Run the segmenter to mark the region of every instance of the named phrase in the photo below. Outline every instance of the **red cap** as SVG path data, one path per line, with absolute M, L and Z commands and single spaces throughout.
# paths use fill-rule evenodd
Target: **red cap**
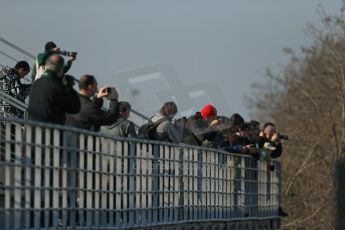
M 217 115 L 217 111 L 215 107 L 210 104 L 208 104 L 204 106 L 201 111 L 201 116 L 205 119 L 206 119 L 210 117 L 215 116 Z

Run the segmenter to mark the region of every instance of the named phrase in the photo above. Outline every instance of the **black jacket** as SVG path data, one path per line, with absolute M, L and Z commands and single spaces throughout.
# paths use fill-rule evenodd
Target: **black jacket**
M 211 141 L 215 138 L 217 134 L 217 129 L 216 131 L 213 127 L 209 127 L 207 121 L 201 117 L 201 115 L 198 111 L 196 114 L 188 118 L 185 127 L 185 133 L 183 142 L 187 144 L 201 146 L 203 141 L 207 140 Z
M 47 122 L 61 125 L 65 123 L 65 113 L 78 113 L 80 109 L 80 103 L 79 99 L 78 94 L 71 86 L 66 86 L 62 84 L 62 79 L 57 76 L 54 72 L 46 71 L 39 80 L 35 81 L 31 88 L 30 93 L 30 97 L 28 113 L 29 119 L 43 122 Z
M 89 97 L 79 94 L 81 104 L 81 108 L 79 113 L 75 114 L 67 114 L 67 124 L 76 127 L 94 131 L 99 131 L 101 126 L 114 124 L 117 120 L 119 116 L 118 117 L 119 104 L 117 100 L 111 100 L 108 111 L 103 110 L 102 107 L 103 103 L 103 99 L 90 99 Z

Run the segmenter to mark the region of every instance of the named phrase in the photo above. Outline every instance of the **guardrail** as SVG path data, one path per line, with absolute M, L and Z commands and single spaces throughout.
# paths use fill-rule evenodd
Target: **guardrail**
M 256 161 L 249 156 L 232 154 L 217 150 L 137 139 L 121 138 L 84 131 L 78 129 L 29 121 L 0 118 L 0 152 L 1 156 L 0 167 L 1 171 L 0 186 L 0 229 L 132 229 L 136 228 L 153 229 L 169 226 L 169 230 L 188 227 L 207 229 L 215 226 L 228 229 L 241 226 L 247 229 L 276 229 L 279 222 L 278 210 L 280 199 L 280 164 L 277 160 L 273 162 L 276 168 L 274 172 L 267 171 L 267 163 L 263 161 Z
M 6 107 L 9 105 L 14 107 L 19 110 L 24 112 L 25 116 L 24 114 L 25 118 L 27 114 L 28 105 L 27 105 L 16 98 L 0 90 L 0 116 L 7 117 L 13 117 L 13 115 L 12 114 L 5 111 L 4 112 L 5 106 L 4 108 L 4 103 L 7 104 Z

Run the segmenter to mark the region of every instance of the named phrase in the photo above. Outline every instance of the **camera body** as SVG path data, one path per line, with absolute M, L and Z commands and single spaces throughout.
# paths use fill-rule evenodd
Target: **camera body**
M 59 54 L 66 56 L 72 57 L 76 58 L 77 54 L 77 52 L 74 52 L 62 50 L 63 51 L 59 51 Z
M 112 93 L 112 88 L 111 87 L 107 87 L 106 90 L 107 93 L 110 94 Z
M 279 138 L 284 140 L 288 140 L 288 135 L 278 133 Z

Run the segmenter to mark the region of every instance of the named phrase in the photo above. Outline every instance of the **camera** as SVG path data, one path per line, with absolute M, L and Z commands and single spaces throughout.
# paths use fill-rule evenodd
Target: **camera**
M 112 89 L 111 87 L 107 87 L 106 90 L 106 91 L 109 95 L 110 93 L 111 95 Z
M 279 138 L 284 140 L 288 140 L 288 135 L 278 133 Z
M 61 51 L 58 53 L 65 56 L 74 57 L 75 58 L 77 56 L 77 52 L 74 52 L 62 50 L 63 51 Z
M 72 87 L 76 84 L 74 83 L 78 83 L 79 82 L 75 77 L 71 75 L 65 74 L 63 78 L 63 83 L 65 86 Z

